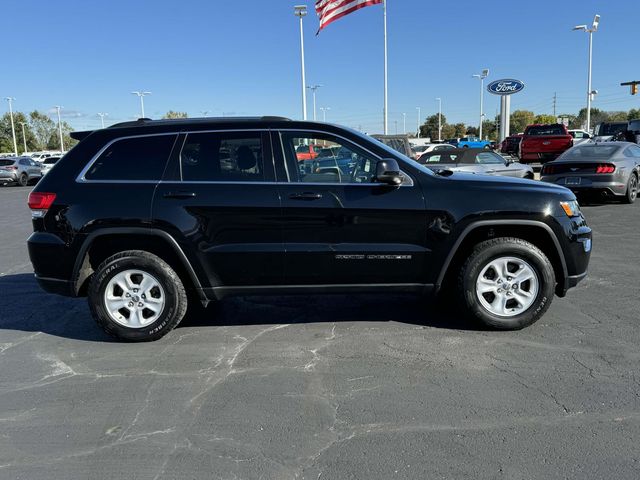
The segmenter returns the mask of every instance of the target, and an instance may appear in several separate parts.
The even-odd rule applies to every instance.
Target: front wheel
[[[554,294],[556,282],[553,267],[545,254],[533,244],[522,239],[504,237],[485,241],[477,245],[463,266],[459,276],[459,289],[465,310],[483,324],[492,328],[504,330],[520,329],[532,324],[540,318],[550,306]]]
[[[638,191],[638,179],[635,174],[631,173],[627,186],[627,190],[623,199],[624,203],[630,204],[634,203],[637,197]]]
[[[147,341],[159,339],[177,326],[184,316],[187,309],[187,296],[181,279],[169,265],[157,256],[145,251],[132,251],[119,252],[108,258],[99,266],[90,283],[88,294],[89,307],[96,322],[108,334],[122,340],[131,341]]]

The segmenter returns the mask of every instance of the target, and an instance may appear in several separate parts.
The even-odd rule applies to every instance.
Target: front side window
[[[373,183],[377,158],[352,144],[328,134],[315,134],[292,133],[286,132],[281,135],[286,163],[294,168],[289,168],[290,182],[313,183]],[[317,154],[312,158],[301,158],[297,153],[308,145],[313,145]]]
[[[86,172],[84,178],[88,180],[118,180],[123,181],[160,180],[177,135],[153,135],[149,136],[127,138],[116,141],[107,147]]]
[[[180,154],[180,166],[182,181],[212,181],[235,182],[256,182],[265,180],[263,164],[263,147],[261,134],[257,132],[204,132],[204,133],[189,133]]]

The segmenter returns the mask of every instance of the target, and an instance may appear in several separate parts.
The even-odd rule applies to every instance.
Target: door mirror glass
[[[378,161],[376,165],[376,175],[375,180],[380,183],[391,185],[401,185],[403,181],[403,177],[400,171],[399,165],[395,159],[384,159]]]

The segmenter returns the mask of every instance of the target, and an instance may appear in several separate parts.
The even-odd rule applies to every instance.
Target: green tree
[[[628,119],[628,112],[620,111],[615,111],[611,112],[607,112],[609,117],[609,121],[616,122],[620,122],[629,120]]]
[[[640,109],[630,109],[627,115],[627,120],[631,120],[638,119],[640,118]]]
[[[534,119],[534,123],[539,124],[553,124],[557,123],[557,117],[553,115],[547,114],[537,114]]]
[[[453,125],[454,129],[454,133],[453,137],[464,137],[467,133],[467,126],[463,123],[457,123]]]
[[[596,108],[591,108],[591,117],[590,122],[592,127],[598,123],[605,122],[609,121],[609,113]],[[583,128],[584,125],[586,125],[586,117],[587,109],[583,107],[579,112],[574,121],[569,123],[569,128]]]
[[[436,113],[426,118],[425,122],[420,127],[420,131],[421,137],[425,138],[429,138],[433,141],[438,139],[438,114]],[[445,115],[441,115],[441,124],[443,128],[446,124],[446,119]],[[443,139],[444,137],[444,127],[443,129]]]
[[[24,152],[24,144],[26,138],[27,151],[33,151],[35,148],[35,139],[27,115],[21,112],[14,112],[13,115],[17,147],[20,154]],[[13,137],[11,127],[11,122],[9,113],[8,112],[0,118],[0,152],[14,152]],[[24,137],[23,134],[23,122],[24,124]]]
[[[171,119],[188,118],[188,114],[185,112],[181,112],[170,110],[161,118],[167,119]]]
[[[514,134],[523,132],[527,125],[533,124],[535,119],[535,113],[527,110],[516,110],[511,114],[510,123],[510,132]]]
[[[46,150],[50,141],[56,130],[56,124],[44,113],[38,111],[34,111],[29,114],[31,129],[35,138],[34,150]]]
[[[456,136],[456,131],[454,126],[449,124],[445,125],[443,125],[442,130],[442,140],[446,139],[453,138]]]

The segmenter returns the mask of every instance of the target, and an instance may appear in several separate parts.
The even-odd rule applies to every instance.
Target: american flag
[[[334,21],[359,9],[373,5],[383,3],[383,0],[317,0],[315,6],[316,12],[320,20],[320,24],[318,32]]]

